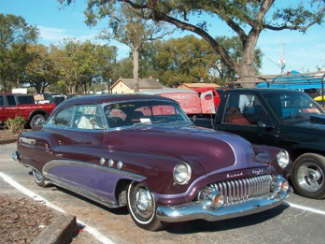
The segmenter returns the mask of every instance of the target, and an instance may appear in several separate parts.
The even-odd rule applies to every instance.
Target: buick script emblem
[[[253,171],[252,169],[252,174],[256,175],[260,175],[263,174],[264,170],[262,169],[254,169]]]

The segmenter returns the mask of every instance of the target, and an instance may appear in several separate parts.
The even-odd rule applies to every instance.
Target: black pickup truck
[[[223,91],[222,99],[215,118],[212,123],[203,123],[199,120],[194,122],[197,125],[208,127],[212,127],[217,130],[221,130],[231,132],[240,135],[255,144],[268,145],[280,147],[287,150],[293,162],[290,174],[290,180],[296,192],[301,195],[312,198],[320,199],[325,198],[325,114],[323,109],[307,95],[303,93],[295,91],[274,89],[235,89]]]

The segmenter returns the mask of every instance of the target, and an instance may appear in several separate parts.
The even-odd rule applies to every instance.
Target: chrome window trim
[[[102,119],[104,123],[103,123],[106,128],[100,129],[85,129],[73,128],[72,125],[72,121],[74,120],[71,120],[70,125],[70,127],[61,126],[57,126],[53,124],[50,124],[50,121],[59,113],[63,110],[61,110],[51,116],[48,121],[49,122],[44,125],[44,128],[55,129],[62,129],[71,131],[82,132],[110,132],[123,130],[135,127],[131,125],[127,126],[110,128],[108,124],[108,122],[104,112],[104,106],[105,106],[122,103],[143,102],[154,101],[163,102],[175,105],[180,112],[182,112],[187,121],[186,122],[193,124],[186,114],[179,105],[178,103],[171,100],[159,99],[160,98],[154,99],[149,98],[147,99],[134,99],[126,100],[114,101],[106,103],[81,104],[73,104],[70,106],[64,109],[64,110],[73,107],[74,109],[72,118],[74,118],[76,109],[76,106],[85,105],[95,105],[100,107],[100,108]],[[150,125],[147,126],[150,127]]]

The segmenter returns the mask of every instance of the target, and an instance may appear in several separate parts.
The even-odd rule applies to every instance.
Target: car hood
[[[316,133],[321,135],[325,135],[325,115],[312,115],[309,120],[306,120],[292,123],[292,125],[296,127],[302,132],[302,131],[309,134],[310,133]]]
[[[157,155],[170,156],[184,162],[192,163],[197,162],[208,172],[214,171],[223,168],[229,170],[234,170],[255,167],[265,167],[265,165],[256,162],[255,155],[251,144],[246,140],[238,136],[229,133],[191,126],[187,127],[167,127],[152,127],[132,128],[115,131],[107,132],[104,138],[104,143],[108,146],[110,150],[118,150],[141,153],[148,153]]]

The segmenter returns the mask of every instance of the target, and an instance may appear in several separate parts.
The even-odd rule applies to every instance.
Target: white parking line
[[[25,195],[37,201],[41,201],[42,202],[47,206],[56,210],[62,213],[66,213],[65,210],[53,204],[46,199],[37,194],[23,186],[14,180],[9,176],[5,174],[2,172],[0,172],[0,177],[6,182],[12,186]],[[104,244],[114,244],[114,242],[105,236],[96,229],[93,227],[86,225],[83,221],[77,220],[78,223],[84,226],[84,230],[86,231],[92,235],[99,241]]]
[[[314,208],[301,205],[293,203],[286,201],[289,205],[291,207],[302,210],[314,213],[316,214],[325,215],[325,211]]]

